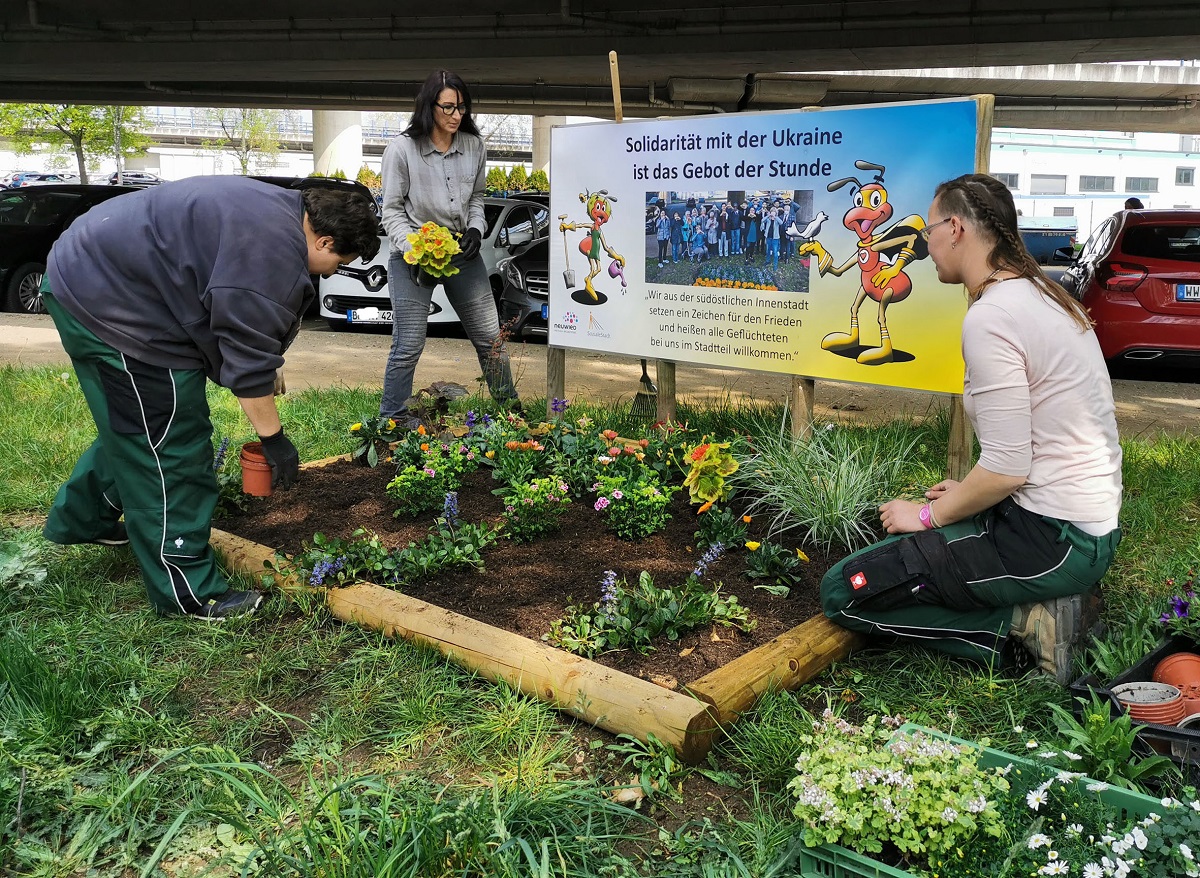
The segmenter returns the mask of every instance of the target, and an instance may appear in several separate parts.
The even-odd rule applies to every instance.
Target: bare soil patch
[[[664,531],[636,543],[619,539],[606,530],[590,499],[573,500],[562,516],[562,529],[531,544],[520,544],[501,538],[484,552],[486,571],[447,571],[404,589],[407,593],[438,606],[537,640],[542,637],[571,601],[589,604],[599,600],[603,572],[611,569],[631,583],[646,569],[659,587],[682,584],[702,554],[695,548],[696,514],[682,491],[673,498],[670,523]],[[378,534],[387,546],[403,547],[426,537],[434,518],[396,518],[385,487],[395,473],[387,463],[372,469],[340,460],[320,468],[305,470],[294,488],[254,502],[251,512],[218,520],[217,527],[289,554],[296,553],[319,532],[329,537],[349,538],[360,526]],[[595,659],[609,667],[659,682],[686,684],[819,613],[818,582],[830,563],[819,553],[805,549],[811,560],[803,569],[803,581],[786,599],[753,586],[760,581],[745,577],[747,549],[736,546],[709,568],[704,581],[737,598],[758,624],[751,633],[715,626],[694,630],[673,643],[664,639],[650,654],[616,650]],[[489,469],[469,474],[459,493],[460,514],[465,522],[499,522],[504,502],[491,491],[500,484],[491,479]],[[758,522],[750,522],[751,539],[762,539]]]

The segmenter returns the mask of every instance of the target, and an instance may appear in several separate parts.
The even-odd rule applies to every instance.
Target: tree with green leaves
[[[541,192],[549,192],[550,185],[547,173],[543,170],[539,169],[530,174],[527,184],[527,188]]]
[[[146,127],[144,112],[140,107],[89,106],[62,104],[0,104],[0,135],[10,140],[17,155],[29,155],[37,152],[39,144],[48,144],[55,153],[74,156],[81,182],[87,183],[89,170],[95,171],[102,159],[116,158],[118,168],[122,167],[125,158],[144,153],[151,140],[141,130]]]
[[[498,166],[493,166],[487,172],[485,179],[485,188],[488,193],[496,193],[507,189],[508,174],[504,169]]]
[[[282,148],[280,127],[285,117],[284,112],[279,110],[251,108],[221,108],[208,111],[210,120],[222,133],[218,137],[205,141],[204,148],[214,152],[232,152],[238,164],[238,173],[245,175],[267,168],[275,167],[278,163],[278,154]]]
[[[518,163],[512,169],[508,176],[508,189],[511,191],[521,191],[527,189],[528,177],[524,164]]]

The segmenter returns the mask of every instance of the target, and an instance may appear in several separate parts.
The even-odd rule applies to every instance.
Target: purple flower
[[[569,404],[566,399],[560,399],[556,397],[552,399],[551,406],[551,411],[555,414],[561,414],[567,409]]]
[[[614,570],[605,570],[601,585],[602,587],[601,593],[600,608],[610,622],[613,618],[613,612],[617,599],[616,574]]]
[[[708,566],[716,562],[724,552],[725,548],[724,544],[719,542],[713,544],[698,561],[696,566],[691,575],[698,580],[703,578]]]
[[[456,527],[459,522],[459,512],[458,495],[456,491],[450,491],[445,494],[443,510],[443,518],[448,526],[452,528]]]
[[[619,500],[623,498],[623,493],[619,489],[612,492],[612,498],[615,500]]]
[[[475,412],[473,410],[466,412],[465,425],[468,430],[473,429],[477,422],[477,417]]]
[[[214,463],[213,467],[214,471],[218,471],[222,468],[230,442],[229,437],[224,437],[221,442],[218,450],[214,458]]]
[[[595,501],[594,508],[596,511],[600,511],[604,509],[609,506],[609,500],[605,497],[602,496]]]
[[[433,477],[437,475],[437,471],[430,467],[426,467],[422,470],[427,477]]]
[[[319,561],[314,565],[310,579],[310,584],[314,586],[319,586],[323,585],[326,577],[343,569],[345,560],[345,556],[340,556],[335,559],[326,558]]]

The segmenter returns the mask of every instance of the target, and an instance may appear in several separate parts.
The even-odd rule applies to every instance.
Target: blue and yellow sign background
[[[859,243],[913,217],[923,226],[937,184],[975,169],[978,110],[974,98],[799,112],[761,113],[559,127],[553,130],[549,323],[551,344],[627,355],[961,394],[963,383],[960,331],[967,304],[961,286],[941,284],[923,246],[903,269],[912,291],[884,312],[894,354],[890,362],[870,365],[855,356],[880,344],[879,305],[868,296],[859,308],[860,346],[843,352],[822,349],[822,338],[849,329],[851,308],[865,279],[857,260],[868,257]],[[844,274],[819,274],[817,257],[809,257],[807,283],[797,280],[795,262],[781,290],[756,289],[744,285],[776,276],[744,270],[745,259],[733,256],[660,271],[655,260],[653,232],[648,233],[647,193],[660,193],[686,211],[685,194],[704,209],[723,203],[731,193],[743,193],[742,201],[764,192],[769,202],[781,192],[796,193],[806,215],[796,217],[799,230],[823,212],[827,216],[815,237]],[[861,235],[850,214],[858,200],[881,188],[892,209],[889,218]],[[830,192],[829,184],[847,178],[857,181]],[[855,167],[857,161],[884,168],[882,172]],[[710,278],[695,286],[694,273]]]

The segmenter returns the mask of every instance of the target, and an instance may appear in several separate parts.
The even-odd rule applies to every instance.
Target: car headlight
[[[504,268],[504,273],[507,283],[518,289],[524,289],[523,275],[519,267],[512,261],[508,261]]]

